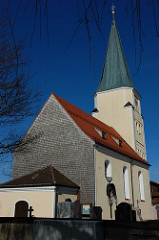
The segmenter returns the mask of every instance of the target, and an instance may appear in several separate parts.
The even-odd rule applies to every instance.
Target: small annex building
[[[28,174],[24,176],[19,177],[0,185],[0,197],[1,201],[0,214],[1,217],[27,217],[31,216],[40,217],[55,218],[56,214],[57,204],[59,202],[71,201],[74,202],[78,200],[79,186],[75,184],[67,178],[54,168],[51,166],[47,166]]]
[[[80,203],[95,206],[100,206],[102,209],[102,219],[115,219],[115,211],[117,206],[121,203],[127,203],[131,205],[133,210],[136,211],[137,219],[141,219],[146,220],[151,219],[151,200],[149,180],[149,168],[150,164],[147,161],[143,119],[140,102],[141,97],[133,85],[115,21],[113,17],[101,81],[94,96],[95,105],[92,116],[53,93],[51,94],[19,145],[14,151],[13,180],[13,184],[17,177],[22,180],[21,176],[29,180],[26,176],[34,176],[29,174],[34,171],[38,171],[42,167],[51,166],[58,171],[62,178],[64,176],[68,179],[69,185],[73,184],[74,193],[75,199],[80,186]],[[1,195],[3,195],[2,191],[8,191],[7,182],[0,186]],[[0,198],[0,217],[2,212],[4,197]],[[15,203],[12,199],[12,212],[14,217],[13,207],[18,199],[15,197]],[[50,212],[50,217],[54,216],[51,209],[48,204],[48,212]],[[50,194],[51,197],[54,191],[52,188],[57,186],[52,185]],[[45,200],[41,202],[42,209],[45,203]],[[35,195],[35,191],[31,191],[30,194]],[[22,191],[19,198],[22,199]],[[39,200],[35,197],[34,202]],[[42,216],[41,212],[36,215]],[[32,178],[31,182],[35,181]]]

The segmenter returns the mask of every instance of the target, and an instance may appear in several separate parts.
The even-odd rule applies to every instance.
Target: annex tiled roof
[[[64,186],[68,187],[79,188],[79,186],[74,183],[58,171],[53,167],[51,166],[47,166],[28,174],[4,183],[0,185],[0,188],[15,187],[22,187],[41,186]]]
[[[102,145],[112,149],[120,153],[130,157],[143,163],[147,165],[150,165],[146,161],[139,156],[126,142],[113,128],[105,124],[87,113],[70,103],[56,95],[56,94],[52,93],[59,102],[61,105],[67,112],[82,131],[90,138],[96,143],[102,144]],[[121,148],[114,139],[116,139],[122,141],[122,146]],[[106,135],[106,139],[103,139],[100,133],[98,132],[104,132]]]

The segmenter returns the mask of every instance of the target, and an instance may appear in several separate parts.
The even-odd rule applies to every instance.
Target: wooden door
[[[20,201],[16,203],[15,208],[15,212],[14,217],[27,217],[28,215],[28,203],[25,201]]]

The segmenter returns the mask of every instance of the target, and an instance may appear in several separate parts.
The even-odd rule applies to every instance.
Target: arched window
[[[124,186],[125,198],[126,200],[130,199],[130,195],[129,182],[129,177],[128,168],[125,166],[124,165],[123,172]]]
[[[65,200],[65,202],[72,202],[71,198],[67,197]]]
[[[139,136],[141,133],[141,125],[139,123]]]
[[[15,210],[14,217],[28,217],[28,203],[25,201],[18,201],[15,205]]]
[[[136,122],[136,129],[138,133],[138,122]]]
[[[105,176],[108,182],[111,182],[112,180],[112,169],[111,164],[109,160],[106,160],[105,163]]]
[[[138,172],[139,185],[140,197],[141,201],[145,201],[144,187],[143,176],[141,171]]]

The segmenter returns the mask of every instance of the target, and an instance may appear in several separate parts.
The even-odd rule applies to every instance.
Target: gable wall
[[[52,94],[35,120],[30,129],[27,133],[22,142],[30,135],[32,136],[41,134],[37,139],[32,141],[24,147],[15,149],[14,155],[13,178],[24,175],[40,168],[44,166],[51,165],[54,167],[71,180],[80,186],[81,198],[81,202],[90,202],[94,203],[94,172],[93,149],[93,141],[88,138],[79,128],[72,119],[66,112],[59,103]]]

